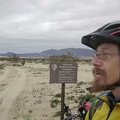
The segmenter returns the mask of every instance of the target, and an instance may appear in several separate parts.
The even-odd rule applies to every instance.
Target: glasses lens
[[[95,54],[94,52],[93,57],[96,57],[96,53]]]
[[[97,53],[93,54],[93,57],[98,57],[103,60],[106,58],[106,54],[102,52],[101,53]]]
[[[102,51],[99,55],[100,59],[104,60],[106,58],[106,54],[103,52]]]

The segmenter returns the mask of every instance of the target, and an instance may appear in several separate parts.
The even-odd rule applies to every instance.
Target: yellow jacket
[[[115,120],[120,120],[120,99],[116,100],[115,100],[113,95],[112,92],[110,92],[106,95],[104,95],[97,98],[100,99],[102,102],[102,104],[98,107],[96,111],[94,112],[90,113],[92,112],[87,112],[89,113],[87,114],[85,120],[89,120],[89,114],[91,113],[92,119],[91,120]],[[94,107],[96,107],[95,104],[98,102],[95,102],[94,105]],[[89,109],[92,110],[94,109]]]

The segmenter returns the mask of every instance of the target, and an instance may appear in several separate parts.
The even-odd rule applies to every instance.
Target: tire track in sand
[[[0,107],[0,120],[10,120],[6,118],[8,117],[7,116],[9,112],[9,111],[14,100],[19,94],[23,89],[25,84],[25,73],[21,68],[13,67],[8,68],[12,71],[13,70],[14,72],[14,70],[18,71],[17,74],[19,75],[15,75],[14,79],[15,79],[12,84],[7,87],[1,95],[0,93],[0,100],[2,100]],[[7,74],[9,74],[8,71]]]

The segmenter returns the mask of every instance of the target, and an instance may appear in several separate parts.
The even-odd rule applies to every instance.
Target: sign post
[[[64,118],[64,109],[65,97],[65,83],[62,83],[61,96],[61,120],[65,119]]]
[[[69,63],[65,62],[67,63],[50,63],[50,83],[62,83],[61,96],[61,120],[65,119],[64,118],[64,105],[65,101],[64,103],[65,95],[65,83],[77,83],[77,70],[78,64],[76,63]]]

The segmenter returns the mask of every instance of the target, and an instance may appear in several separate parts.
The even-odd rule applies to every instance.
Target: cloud
[[[99,27],[109,22],[119,20],[120,16],[119,12],[120,10],[120,6],[119,8],[120,1],[118,0],[115,1],[111,0],[57,0],[1,0],[0,3],[0,52],[6,52],[11,50],[11,51],[19,53],[30,52],[40,52],[40,51],[53,48],[54,49],[58,49],[72,47],[86,47],[80,43],[80,40],[82,36],[91,32],[95,30]]]

